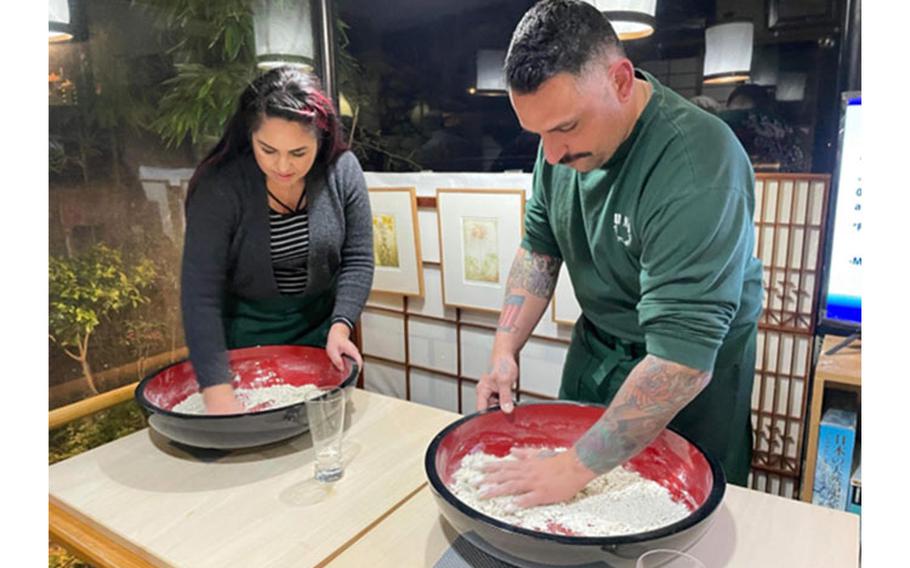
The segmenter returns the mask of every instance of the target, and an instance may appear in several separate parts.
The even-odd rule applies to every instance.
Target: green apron
[[[282,296],[266,299],[254,300],[231,296],[227,302],[224,321],[226,339],[228,348],[236,348],[263,345],[304,345],[324,348],[331,323],[331,316],[334,305],[335,291],[334,287],[330,287],[325,293],[313,296]]]
[[[696,442],[722,463],[729,483],[746,486],[751,461],[752,444],[751,411],[751,396],[754,374],[757,324],[750,324],[731,329],[718,353],[711,381],[705,389],[671,421],[670,426]],[[561,399],[609,404],[631,371],[647,353],[644,344],[625,341],[600,331],[582,315],[576,323],[566,358],[559,395]]]

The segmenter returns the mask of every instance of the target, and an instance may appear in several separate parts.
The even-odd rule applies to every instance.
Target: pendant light
[[[497,96],[503,96],[507,94],[507,87],[504,72],[505,50],[482,49],[477,51],[476,58],[476,79],[475,86],[469,89],[469,93],[474,95]]]
[[[653,34],[656,26],[656,8],[657,0],[588,0],[588,2],[600,10],[610,22],[621,41],[629,41],[644,38]]]
[[[73,37],[72,33],[69,0],[50,0],[48,5],[49,13],[49,42],[63,42],[71,40]]]
[[[315,60],[315,46],[312,19],[311,2],[307,0],[292,2],[285,0],[259,0],[254,4],[253,15],[257,67],[265,70],[286,65],[298,67],[312,71]]]
[[[749,81],[750,75],[753,47],[753,40],[754,28],[752,22],[730,22],[708,27],[705,32],[705,53],[703,75],[705,84],[725,84]]]

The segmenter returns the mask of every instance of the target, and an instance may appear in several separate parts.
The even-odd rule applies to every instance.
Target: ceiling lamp
[[[312,72],[315,61],[315,44],[310,1],[289,2],[285,0],[259,0],[254,6],[253,15],[256,61],[259,68],[265,70],[287,65],[302,68]]]
[[[656,6],[657,0],[588,0],[588,2],[600,10],[610,22],[620,40],[626,41],[644,38],[653,34],[656,26]]]
[[[469,89],[469,93],[473,95],[500,96],[507,94],[507,87],[504,72],[505,50],[480,49],[476,55],[476,81],[475,86]]]
[[[705,84],[721,84],[742,82],[749,81],[753,48],[753,38],[754,30],[752,22],[731,22],[708,27],[705,32],[705,53],[703,75]]]
[[[70,10],[68,0],[50,0],[48,5],[49,11],[49,42],[62,42],[71,40],[73,38],[70,20]]]

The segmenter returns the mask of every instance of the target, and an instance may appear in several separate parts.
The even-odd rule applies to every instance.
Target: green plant
[[[176,64],[177,75],[164,83],[170,89],[162,98],[159,104],[160,115],[151,123],[151,128],[161,136],[168,146],[175,147],[188,140],[194,147],[214,145],[220,136],[235,107],[237,96],[253,77],[248,65],[242,63],[211,67],[200,64]]]
[[[235,108],[237,97],[257,73],[255,62],[255,36],[253,30],[253,0],[225,0],[215,3],[204,0],[145,0],[144,4],[154,8],[163,29],[174,31],[180,39],[171,50],[176,74],[164,83],[165,92],[159,101],[157,116],[149,125],[171,148],[189,142],[198,155],[216,143]],[[337,39],[336,64],[339,80],[339,90],[350,102],[354,116],[348,125],[352,150],[363,160],[382,163],[385,170],[421,170],[421,166],[412,159],[414,149],[401,147],[392,136],[378,128],[380,113],[388,109],[378,104],[375,95],[377,77],[366,79],[363,68],[348,50],[348,25],[339,18],[335,19],[335,34]]]
[[[130,400],[67,424],[49,432],[49,463],[50,465],[147,427],[145,417],[135,400]]]
[[[49,563],[49,568],[91,568],[91,566],[72,556],[62,547],[50,541],[48,549]]]
[[[89,43],[93,86],[85,104],[80,106],[84,115],[84,124],[93,138],[99,137],[98,130],[107,135],[110,153],[111,177],[117,187],[121,182],[121,133],[125,129],[134,133],[150,120],[153,108],[148,100],[149,96],[135,85],[131,75],[133,71],[121,55],[120,48],[110,27],[115,23],[111,20],[103,19],[93,30],[92,39]]]
[[[176,74],[164,83],[165,93],[159,101],[157,116],[149,125],[169,146],[174,147],[188,141],[198,150],[212,145],[219,137],[235,106],[237,96],[255,75],[255,49],[251,0],[222,0],[216,3],[205,0],[146,0],[146,4],[156,9],[163,29],[170,30],[178,34],[180,39],[170,51],[173,58]]]
[[[69,357],[80,362],[91,392],[98,393],[88,358],[90,337],[102,320],[128,307],[135,307],[148,301],[145,291],[152,283],[157,272],[153,262],[145,258],[129,266],[125,266],[120,252],[99,243],[82,255],[71,257],[50,256],[49,271],[49,335],[52,341],[59,345]]]
[[[137,359],[137,379],[143,378],[145,373],[145,359],[154,350],[163,348],[166,342],[165,332],[167,328],[166,323],[141,319],[131,319],[125,323],[126,330],[124,340],[131,353]]]
[[[78,165],[77,160],[71,156],[67,155],[65,145],[65,141],[62,136],[51,134],[49,137],[49,154],[48,152],[49,171],[54,174],[62,174],[70,164],[74,164]]]
[[[72,105],[69,112],[61,112],[52,118],[49,165],[51,173],[61,176],[70,165],[81,169],[83,182],[88,183],[93,176],[89,175],[90,160],[110,151],[110,177],[118,187],[121,182],[121,146],[123,130],[137,132],[150,120],[153,107],[150,102],[152,95],[135,81],[136,69],[123,54],[124,34],[114,19],[100,18],[92,24],[91,40],[71,49],[79,51],[78,62],[67,69],[75,81],[75,88],[79,93],[78,104]]]

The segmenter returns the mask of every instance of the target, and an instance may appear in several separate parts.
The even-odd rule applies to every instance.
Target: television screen
[[[859,329],[861,323],[862,257],[862,208],[863,196],[862,161],[862,107],[860,93],[845,93],[843,99],[836,177],[836,190],[834,206],[829,221],[833,220],[827,266],[823,319],[822,326]]]

